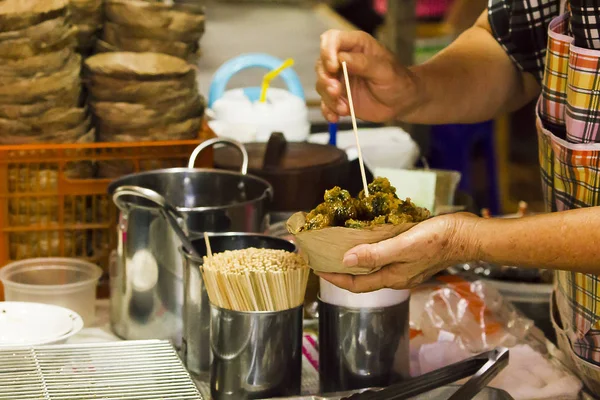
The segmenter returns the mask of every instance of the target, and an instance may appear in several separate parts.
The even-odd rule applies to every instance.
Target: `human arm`
[[[503,113],[514,111],[521,108],[539,95],[540,88],[533,75],[521,72],[492,35],[486,11],[480,16],[475,25],[463,33],[448,47],[424,64],[411,67],[423,94],[420,106],[406,116],[398,116],[412,123],[444,124],[449,123],[473,123],[491,119]]]
[[[346,265],[360,265],[372,267],[385,266],[371,275],[355,276],[340,274],[320,274],[323,278],[343,288],[356,292],[365,292],[387,287],[401,289],[415,286],[445,268],[460,263],[477,260],[503,265],[515,265],[523,267],[573,271],[600,274],[600,206],[512,219],[484,219],[468,214],[452,214],[433,218],[422,223],[395,238],[370,245],[361,245],[349,251],[343,260]]]
[[[349,115],[348,105],[340,76],[341,61],[346,61],[352,80],[351,84],[357,117],[368,121],[383,122],[394,118],[410,123],[436,124],[477,122],[490,119],[503,112],[518,109],[533,99],[539,92],[540,88],[533,75],[520,72],[505,51],[492,35],[485,11],[473,27],[466,31],[444,50],[424,64],[407,68],[398,64],[393,55],[366,33],[330,31],[323,35],[321,41],[321,55],[317,65],[318,82],[317,89],[322,98],[322,110],[327,119],[334,122],[341,116]]]

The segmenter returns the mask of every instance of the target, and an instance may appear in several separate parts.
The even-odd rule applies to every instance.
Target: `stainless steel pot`
[[[169,339],[178,347],[181,345],[184,290],[183,278],[184,272],[181,256],[178,251],[181,241],[165,216],[166,212],[175,218],[184,232],[259,232],[274,191],[269,183],[261,179],[247,174],[247,154],[243,146],[237,142],[225,139],[212,139],[202,143],[193,151],[187,168],[171,168],[129,175],[112,182],[108,190],[120,211],[118,229],[118,245],[110,270],[111,308],[111,323],[113,331],[123,339]],[[233,145],[243,154],[241,173],[235,172],[193,168],[197,155],[203,150],[216,144]]]

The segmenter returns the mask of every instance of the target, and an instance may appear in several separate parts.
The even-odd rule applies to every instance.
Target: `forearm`
[[[419,96],[418,105],[405,115],[398,115],[399,119],[411,123],[437,124],[456,123],[474,123],[491,119],[504,112],[516,110],[534,99],[539,92],[539,86],[532,75],[521,73],[491,34],[486,11],[476,24],[461,35],[448,47],[426,63],[411,68]]]
[[[470,237],[476,258],[496,264],[575,271],[600,274],[600,214],[600,207],[595,207],[514,219],[478,219],[473,224],[472,229],[463,231]]]

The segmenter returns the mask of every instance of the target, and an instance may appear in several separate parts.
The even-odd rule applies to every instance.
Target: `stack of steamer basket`
[[[5,0],[0,2],[0,145],[39,144],[60,144],[94,142],[94,133],[86,108],[82,107],[80,73],[80,56],[75,52],[76,40],[76,31],[69,21],[68,0]],[[9,192],[27,194],[22,197],[16,197],[9,202],[9,222],[11,226],[26,226],[57,223],[60,205],[57,197],[44,197],[43,193],[55,191],[59,172],[57,165],[31,170],[27,167],[11,166],[9,170]],[[14,233],[9,236],[10,259],[26,256],[50,256],[59,255],[59,231],[52,233],[46,232],[38,238],[35,233]],[[85,205],[64,199],[64,222],[84,222]],[[89,163],[78,163],[68,166],[64,172],[70,178],[90,178],[93,172]],[[84,244],[83,237],[65,235],[64,252],[69,255],[79,252]]]
[[[70,10],[73,23],[77,29],[77,42],[78,40],[77,50],[83,55],[90,55],[94,50],[96,42],[102,27],[103,15],[103,0],[70,0]]]
[[[204,102],[197,88],[195,68],[182,59],[164,54],[155,53],[112,52],[97,54],[85,60],[84,67],[84,80],[88,90],[88,102],[93,115],[99,142],[129,142],[183,140],[195,139],[199,136],[204,108]],[[132,167],[117,161],[115,162],[98,162],[98,172],[101,177],[110,178],[133,172]]]
[[[139,0],[105,0],[105,19],[102,38],[97,45],[97,52],[118,51],[145,52],[155,52],[169,54],[187,60],[193,60],[199,55],[199,41],[204,32],[205,26],[204,7],[198,3],[172,4]]]

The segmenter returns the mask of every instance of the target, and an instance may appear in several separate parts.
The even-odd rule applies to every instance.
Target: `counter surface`
[[[543,334],[539,329],[533,328],[531,342],[532,347],[526,346],[517,346],[511,349],[510,365],[503,372],[504,378],[499,377],[495,381],[499,388],[523,394],[540,389],[538,382],[531,378],[537,369],[537,373],[561,375],[563,379],[558,379],[553,390],[562,390],[566,393],[571,393],[579,390],[580,384],[576,378],[564,377],[564,365],[561,361],[564,356],[558,349],[544,338]],[[317,368],[318,358],[318,351],[315,346],[316,338],[313,334],[316,328],[305,324],[305,334],[303,345],[302,395],[318,393],[319,389]],[[111,332],[109,318],[109,305],[107,300],[97,301],[96,322],[94,326],[86,328],[70,339],[69,343],[84,343],[114,341],[122,340]],[[420,368],[424,367],[423,361],[436,364],[443,360],[443,365],[447,365],[451,358],[456,357],[456,349],[452,347],[450,342],[439,342],[426,346],[426,351],[419,351],[418,340],[411,340],[411,364],[416,361]],[[199,390],[206,398],[210,400],[210,390],[208,382],[196,381]],[[532,366],[531,359],[535,363],[542,362],[547,356],[551,362],[542,370],[540,365]],[[523,371],[528,371],[520,383],[516,377],[523,375]],[[454,362],[467,357],[458,357]],[[567,395],[563,398],[573,398]],[[527,397],[517,397],[521,399]]]

